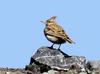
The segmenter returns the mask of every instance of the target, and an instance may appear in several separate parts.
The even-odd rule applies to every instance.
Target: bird
[[[48,19],[44,21],[40,21],[45,24],[44,33],[44,34],[47,39],[48,40],[53,43],[51,46],[52,49],[54,45],[55,44],[59,44],[58,50],[59,49],[60,51],[61,44],[63,44],[67,42],[71,44],[75,44],[75,43],[72,39],[71,41],[71,37],[70,39],[67,33],[66,33],[62,27],[63,26],[58,25],[56,22],[56,16],[53,16]]]

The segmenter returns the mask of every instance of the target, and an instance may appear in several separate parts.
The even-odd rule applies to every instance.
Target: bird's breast
[[[46,35],[47,39],[53,42],[55,42],[59,39],[53,36],[47,35]]]

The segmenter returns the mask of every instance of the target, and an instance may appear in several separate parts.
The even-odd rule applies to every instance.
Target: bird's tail
[[[68,37],[66,40],[67,42],[71,44],[75,44],[75,42]]]

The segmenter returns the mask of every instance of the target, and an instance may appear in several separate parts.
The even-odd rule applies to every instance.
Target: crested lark
[[[54,16],[49,19],[45,21],[40,21],[45,24],[45,26],[44,33],[46,37],[49,41],[53,43],[53,45],[51,47],[53,48],[54,43],[55,44],[60,44],[58,49],[60,49],[61,44],[65,43],[66,42],[70,43],[70,44],[74,43],[68,36],[65,32],[62,27],[57,24],[55,20],[56,18],[56,16]]]

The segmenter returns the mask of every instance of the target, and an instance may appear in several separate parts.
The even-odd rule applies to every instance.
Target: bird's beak
[[[47,23],[44,21],[39,21],[41,22],[45,24]]]

